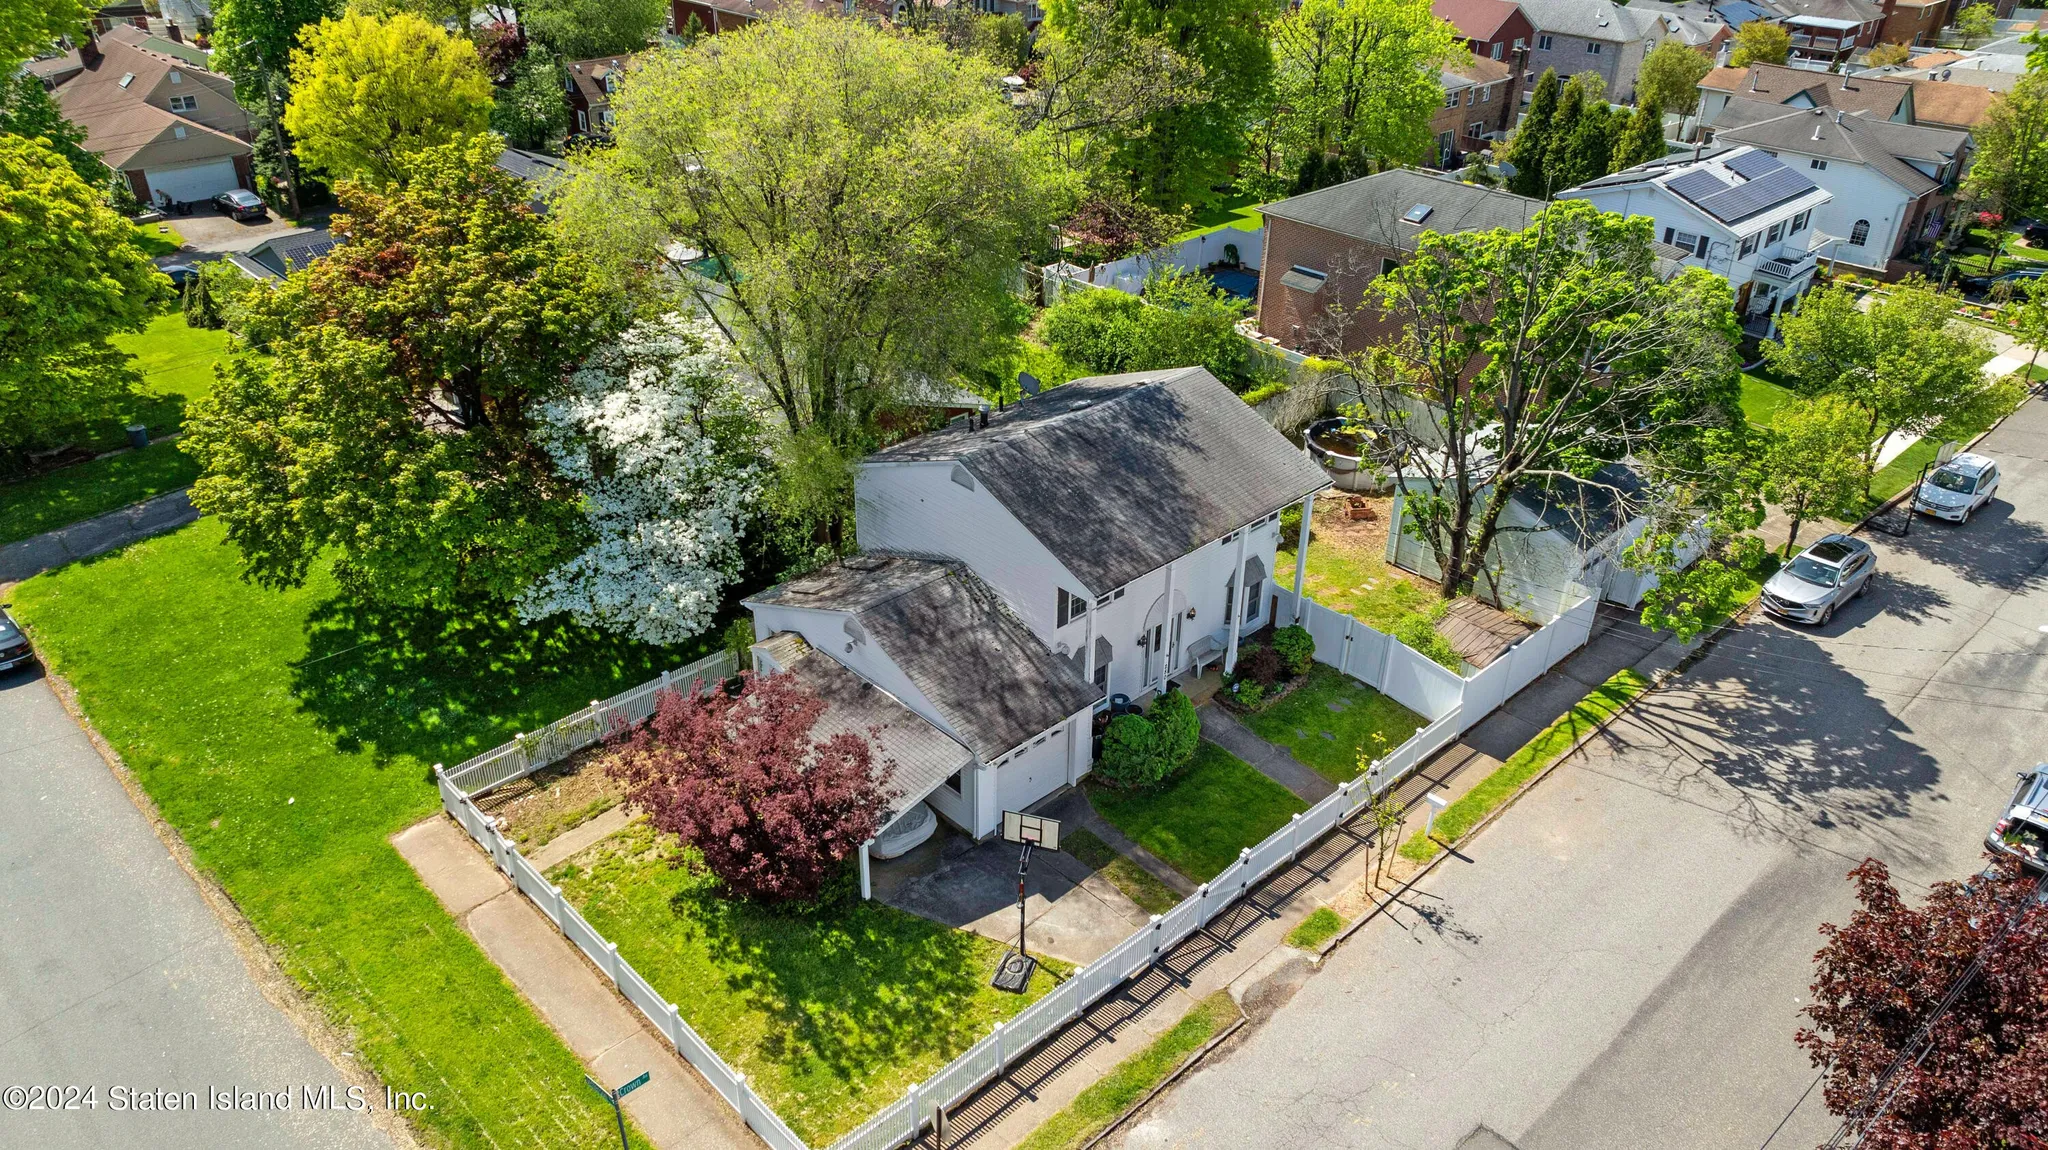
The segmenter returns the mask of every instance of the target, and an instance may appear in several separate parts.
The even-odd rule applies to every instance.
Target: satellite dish
[[[1035,396],[1040,393],[1042,386],[1040,380],[1030,373],[1019,371],[1017,379],[1019,389],[1024,396]]]

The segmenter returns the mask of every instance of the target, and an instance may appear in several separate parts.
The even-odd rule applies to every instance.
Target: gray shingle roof
[[[1642,38],[1643,32],[1635,15],[1611,0],[1518,0],[1522,9],[1539,32],[1610,42],[1622,42]]]
[[[1597,545],[1625,525],[1634,515],[1646,485],[1641,475],[1626,463],[1608,463],[1592,474],[1590,483],[1566,477],[1538,486],[1521,488],[1512,499],[1547,526],[1583,550]]]
[[[1014,405],[979,430],[960,422],[870,455],[866,467],[904,461],[956,460],[962,463],[1094,595],[1104,594],[1330,484],[1320,468],[1202,367],[1082,378]]]
[[[1261,212],[1392,249],[1413,252],[1417,238],[1424,230],[1447,234],[1503,228],[1518,231],[1526,228],[1545,204],[1540,201],[1409,169],[1395,169],[1311,192],[1262,207]],[[1401,217],[1419,203],[1431,205],[1432,211],[1419,225],[1406,222]]]
[[[846,612],[854,618],[848,641],[873,641],[919,688],[949,728],[984,760],[992,760],[1092,704],[1099,696],[1068,660],[1056,656],[1002,605],[994,593],[964,566],[941,560],[868,552],[848,558],[754,596],[746,602]]]
[[[1774,151],[1862,163],[1916,196],[1938,186],[1938,181],[1906,161],[1914,158],[1935,167],[1953,160],[1969,138],[1959,131],[1896,123],[1858,113],[1842,114],[1819,108],[1787,111],[1783,107],[1734,98],[1715,120],[1715,139],[1733,144],[1748,144]]]
[[[872,735],[878,749],[876,769],[889,768],[888,788],[894,795],[889,807],[892,814],[913,805],[956,772],[973,764],[970,751],[943,731],[907,708],[900,700],[863,678],[828,654],[805,645],[797,635],[782,633],[768,640],[778,644],[774,653],[782,668],[795,676],[801,688],[825,702],[828,708],[812,731],[813,739],[824,740],[844,731]]]

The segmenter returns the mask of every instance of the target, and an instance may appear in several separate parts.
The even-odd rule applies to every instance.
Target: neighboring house
[[[1746,68],[1718,67],[1707,73],[1700,82],[1701,98],[1699,117],[1701,125],[1714,126],[1721,111],[1734,99],[1799,108],[1825,107],[1905,124],[1915,123],[1915,87],[1910,81],[1842,75],[1768,64],[1754,64]]]
[[[1853,53],[1873,46],[1886,19],[1885,10],[1867,0],[1764,0],[1764,6],[1771,11],[1776,22],[1785,26],[1790,34],[1790,61],[1803,61],[1829,68],[1845,65]]]
[[[1965,132],[1878,120],[1864,113],[1825,108],[1794,109],[1737,99],[1725,108],[1710,131],[1712,140],[1723,145],[1751,145],[1771,153],[1831,194],[1832,199],[1813,218],[1820,232],[1838,242],[1826,246],[1823,257],[1882,272],[1912,244],[1939,236],[1969,151],[1970,137]]]
[[[613,124],[613,115],[610,104],[626,74],[636,64],[636,56],[591,59],[571,62],[564,71],[565,97],[568,105],[572,135],[607,136]]]
[[[1625,103],[1632,99],[1634,83],[1644,55],[1668,34],[1662,21],[1653,14],[1637,15],[1633,9],[1605,0],[1523,0],[1522,7],[1536,28],[1527,70],[1536,74],[1553,67],[1562,79],[1590,71],[1602,77],[1609,100]]]
[[[141,29],[122,24],[101,35],[88,34],[79,47],[59,57],[32,62],[27,69],[42,79],[63,115],[86,132],[84,147],[125,178],[141,202],[203,201],[222,191],[253,188],[250,120],[235,99],[233,81],[177,57],[144,47],[153,38]]]
[[[1451,23],[1472,53],[1479,58],[1512,63],[1517,49],[1525,49],[1533,42],[1536,30],[1529,16],[1513,0],[1434,0],[1431,11],[1439,18]]]
[[[1914,122],[1931,127],[1943,127],[1966,131],[1974,129],[1982,123],[2000,94],[1996,90],[1967,83],[1950,82],[1946,79],[1916,78],[1911,80],[1913,86]]]
[[[533,194],[527,205],[536,212],[545,213],[547,193],[560,181],[566,179],[569,173],[566,162],[558,157],[507,147],[494,164],[497,168],[526,181],[533,187]]]
[[[1516,111],[1515,78],[1509,64],[1478,56],[1469,61],[1443,70],[1440,77],[1445,93],[1444,102],[1432,118],[1433,149],[1431,158],[1437,167],[1452,170],[1461,167],[1464,153],[1480,150],[1506,137]]]
[[[1379,344],[1398,332],[1397,323],[1378,310],[1362,307],[1365,287],[1375,276],[1411,257],[1417,237],[1426,229],[1442,233],[1526,228],[1543,202],[1413,169],[1394,169],[1263,206],[1264,223],[1256,321],[1261,333],[1287,349],[1327,355],[1359,351]]]
[[[144,30],[148,27],[149,15],[147,7],[139,0],[123,0],[119,3],[109,4],[98,8],[91,19],[91,31],[96,34],[104,34],[118,27],[131,27]]]
[[[783,14],[862,16],[900,21],[907,6],[906,0],[671,0],[670,33],[681,34],[688,30],[693,16],[702,32],[709,34],[735,30],[753,22]],[[1036,0],[976,0],[975,10],[998,15],[1018,14],[1033,28],[1043,19],[1043,10]]]
[[[1911,46],[1935,43],[1950,9],[1950,0],[1882,0],[1883,19],[1876,36],[1876,42]]]
[[[1004,809],[1022,809],[1084,776],[1092,762],[1092,715],[1117,695],[1142,698],[1202,664],[1234,661],[1238,639],[1270,623],[1278,596],[1272,577],[1281,511],[1330,485],[1322,470],[1202,368],[1083,378],[979,418],[970,416],[870,455],[855,472],[859,554],[751,597],[758,658],[787,667],[790,636],[849,671],[965,749],[963,756],[929,742],[898,809],[926,798],[937,812],[978,838],[996,832]]]
[[[258,280],[281,280],[294,271],[300,270],[332,251],[338,242],[325,227],[314,227],[267,238],[245,252],[228,254],[225,258],[240,270]]]
[[[1699,156],[1677,155],[1643,164],[1559,193],[1557,199],[1585,199],[1604,211],[1652,218],[1657,235],[1666,243],[1692,252],[1685,264],[1706,268],[1726,278],[1735,289],[1736,310],[1753,333],[1773,335],[1777,316],[1811,285],[1816,269],[1817,217],[1833,200],[1830,194],[1811,179],[1803,164],[1796,170],[1760,148],[1741,146],[1704,149]]]
[[[1716,56],[1722,44],[1733,38],[1733,29],[1712,9],[1696,3],[1666,3],[1659,0],[1633,0],[1626,7],[1639,17],[1652,16],[1665,26],[1665,38],[1674,39],[1708,56]]]

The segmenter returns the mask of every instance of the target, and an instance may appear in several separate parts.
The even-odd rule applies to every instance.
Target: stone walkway
[[[1335,791],[1335,784],[1294,758],[1288,751],[1265,740],[1253,732],[1233,715],[1214,704],[1199,707],[1202,736],[1284,786],[1311,805]]]
[[[0,584],[24,580],[44,571],[164,533],[196,520],[199,514],[191,505],[187,489],[182,489],[0,547]]]

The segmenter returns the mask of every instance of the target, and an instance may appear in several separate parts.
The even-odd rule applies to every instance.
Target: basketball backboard
[[[1058,851],[1060,825],[1057,819],[1014,811],[1004,811],[1002,833],[1005,841],[1016,843],[1029,843],[1039,849]]]

